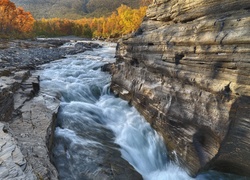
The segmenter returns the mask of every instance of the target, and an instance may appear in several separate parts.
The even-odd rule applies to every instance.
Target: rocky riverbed
[[[32,41],[24,41],[20,40],[8,41],[0,40],[0,68],[3,69],[13,68],[28,69],[35,69],[37,65],[40,65],[58,59],[65,57],[65,55],[70,54],[75,54],[83,52],[89,49],[98,47],[100,44],[92,43],[85,43],[81,42],[75,43],[73,42],[77,40],[63,39],[40,39]],[[66,43],[68,43],[69,46],[59,47]]]
[[[57,171],[50,162],[49,153],[48,149],[51,145],[51,140],[53,133],[53,125],[60,102],[57,94],[50,94],[42,92],[38,93],[40,89],[39,84],[39,75],[34,73],[37,66],[55,60],[62,58],[69,54],[75,54],[99,47],[99,44],[93,43],[86,43],[80,42],[76,43],[70,42],[70,40],[51,39],[49,40],[23,41],[24,40],[6,41],[0,40],[0,132],[1,136],[0,143],[0,179],[23,179],[27,180],[34,179],[58,179]],[[68,46],[61,46],[67,42]]]

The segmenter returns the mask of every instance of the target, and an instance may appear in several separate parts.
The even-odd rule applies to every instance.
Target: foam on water
[[[81,161],[89,161],[89,157],[77,155],[77,153],[83,153],[83,150],[71,152],[69,148],[81,149],[81,145],[85,152],[88,151],[87,146],[102,146],[95,134],[105,134],[106,129],[112,130],[115,136],[114,142],[119,144],[122,155],[146,180],[183,180],[192,179],[184,170],[168,160],[167,153],[162,137],[157,134],[137,111],[134,107],[129,106],[127,102],[113,96],[109,91],[110,75],[101,71],[100,67],[106,63],[115,61],[114,57],[115,49],[114,44],[103,44],[103,48],[92,51],[87,51],[81,54],[70,56],[63,60],[56,61],[52,63],[43,66],[41,74],[41,86],[43,91],[54,91],[58,93],[62,96],[62,101],[58,117],[58,124],[55,133],[57,140],[64,139],[70,145],[66,149],[64,144],[58,144],[53,151],[61,158],[72,162],[71,166],[78,158],[85,157]],[[77,176],[74,167],[66,168],[62,161],[58,161],[59,165],[57,167],[62,168],[61,177],[65,176],[69,173],[72,173],[72,179],[79,179],[80,176]],[[208,178],[200,174],[199,179]],[[80,168],[79,162],[75,168]],[[67,153],[63,154],[66,150]]]

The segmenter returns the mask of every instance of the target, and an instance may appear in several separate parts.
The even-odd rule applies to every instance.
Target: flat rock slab
[[[48,149],[47,144],[49,144],[49,136],[51,133],[51,126],[56,116],[55,115],[57,112],[60,102],[55,96],[55,94],[45,94],[41,92],[36,96],[34,98],[30,98],[30,95],[24,92],[30,92],[32,88],[30,85],[33,81],[38,79],[31,76],[28,80],[22,83],[27,88],[19,89],[14,96],[14,103],[16,108],[15,115],[12,122],[10,124],[10,128],[13,132],[14,137],[17,139],[18,144],[21,148],[21,150],[28,163],[32,166],[33,171],[39,179],[40,176],[44,179],[57,179],[57,172],[53,165],[50,162],[49,153]]]
[[[23,155],[21,152],[20,148],[18,146],[16,141],[7,131],[4,124],[0,122],[0,174],[0,179],[8,180],[19,179],[31,180],[36,179],[36,177],[33,172],[31,168],[28,164]]]

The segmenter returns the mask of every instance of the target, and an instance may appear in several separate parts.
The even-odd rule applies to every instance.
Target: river
[[[67,180],[98,179],[97,174],[101,172],[99,165],[102,160],[102,154],[110,152],[114,154],[112,148],[120,151],[122,158],[128,162],[142,175],[143,179],[150,180],[174,180],[193,179],[182,169],[174,163],[168,160],[167,151],[163,142],[162,137],[158,135],[138,112],[125,101],[116,97],[110,92],[109,88],[111,77],[108,73],[101,71],[101,66],[109,62],[115,62],[115,44],[111,43],[103,43],[103,48],[97,49],[79,54],[67,56],[65,59],[59,60],[42,66],[42,71],[40,72],[41,86],[42,91],[53,91],[57,93],[61,96],[61,103],[58,115],[56,127],[52,160],[58,170],[60,180]],[[199,174],[195,179],[234,179],[229,175],[213,172]]]

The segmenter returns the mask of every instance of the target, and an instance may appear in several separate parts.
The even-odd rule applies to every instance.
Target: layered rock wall
[[[112,80],[112,87],[113,91],[131,102],[145,117],[157,131],[161,133],[170,152],[176,151],[181,165],[189,170],[190,174],[194,175],[199,171],[206,169],[217,169],[228,172],[232,172],[244,175],[250,175],[250,116],[248,112],[250,107],[250,4],[248,0],[237,1],[233,0],[196,0],[192,1],[164,0],[155,0],[148,10],[145,18],[140,28],[137,32],[122,39],[119,43],[117,49],[117,61]]]

